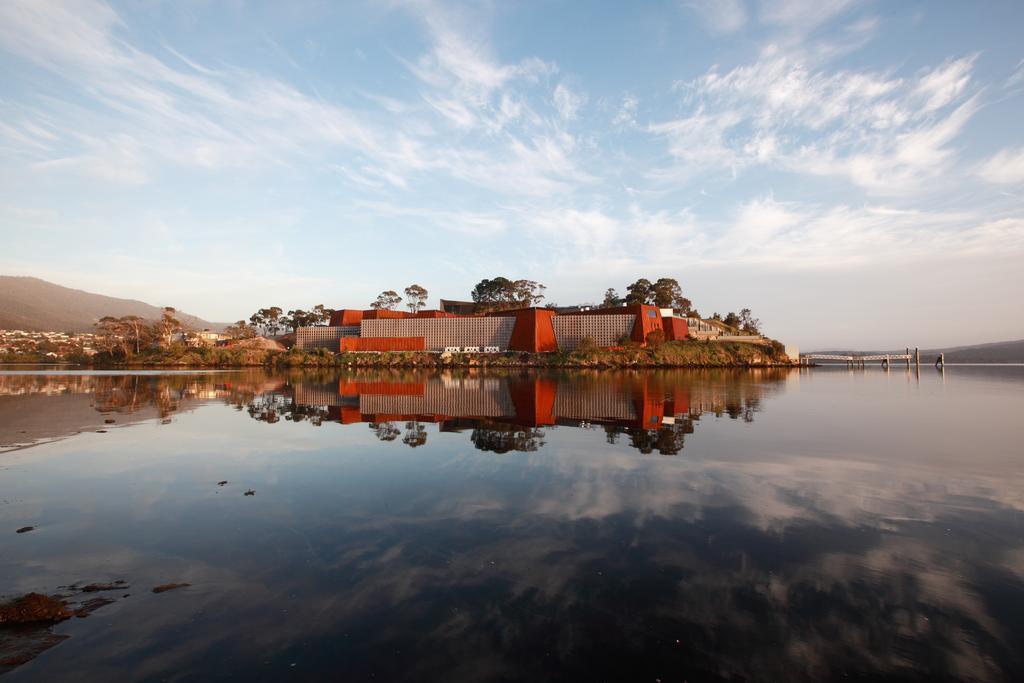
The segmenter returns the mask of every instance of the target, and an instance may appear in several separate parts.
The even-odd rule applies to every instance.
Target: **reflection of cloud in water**
[[[216,465],[266,477],[255,498],[211,501],[194,480],[217,480],[201,463],[208,455],[171,453],[179,480],[156,474],[132,484],[120,509],[81,502],[111,491],[71,492],[67,510],[86,509],[80,535],[96,548],[55,550],[17,568],[56,579],[64,562],[83,572],[118,571],[118,578],[190,581],[192,589],[120,604],[108,630],[79,634],[36,663],[52,678],[74,675],[85,660],[113,678],[112,661],[144,678],[185,675],[281,678],[289,675],[389,680],[574,679],[649,680],[810,680],[871,678],[1010,680],[1024,668],[1021,607],[1024,603],[1024,542],[1019,531],[1024,495],[1019,468],[998,470],[983,455],[954,466],[947,450],[899,459],[878,448],[871,432],[836,445],[846,456],[792,449],[780,438],[805,420],[804,408],[770,402],[753,425],[739,419],[773,395],[762,387],[749,390],[712,378],[728,394],[737,420],[701,418],[678,458],[645,457],[626,441],[608,444],[604,427],[615,419],[643,421],[650,404],[620,403],[591,418],[594,429],[577,429],[564,421],[538,425],[490,424],[494,429],[542,430],[543,444],[528,452],[476,451],[471,431],[488,425],[443,419],[460,434],[432,428],[436,415],[394,415],[368,428],[362,415],[349,427],[295,425],[287,388],[262,405],[282,418],[271,425],[222,410],[205,410],[168,428],[178,443],[195,444],[206,438],[225,453]],[[687,411],[676,411],[678,391],[660,416],[689,414],[708,379],[698,376],[689,386]],[[142,521],[142,538],[117,514],[127,508]],[[121,485],[129,471],[114,463],[102,473]],[[543,392],[534,392],[533,416],[544,415]],[[101,544],[86,524],[109,525]],[[824,379],[800,391],[815,401]],[[331,414],[303,412],[303,423]],[[128,449],[127,434],[111,448]],[[395,439],[378,442],[377,429]]]

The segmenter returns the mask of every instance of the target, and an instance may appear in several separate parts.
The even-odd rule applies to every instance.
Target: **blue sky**
[[[675,276],[702,314],[751,307],[771,335],[806,347],[958,344],[1024,337],[1024,42],[1024,4],[816,0],[628,3],[132,2],[5,0],[0,5],[0,273],[30,275],[102,293],[173,306],[212,320],[233,321],[260,307],[365,307],[380,291],[420,283],[436,298],[462,298],[483,277],[531,278],[548,285],[548,300],[562,305],[600,300],[606,287],[623,288],[638,277]]]

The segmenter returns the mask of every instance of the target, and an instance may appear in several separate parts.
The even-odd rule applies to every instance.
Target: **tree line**
[[[403,290],[405,295],[406,306],[414,314],[423,308],[428,298],[428,290],[417,284],[411,284]],[[403,302],[403,297],[393,290],[384,290],[377,298],[377,299],[369,304],[370,308],[376,310],[392,310]]]
[[[176,309],[172,307],[164,307],[161,312],[161,319],[151,322],[139,316],[132,315],[119,317],[104,316],[95,323],[94,343],[98,351],[126,357],[139,354],[142,350],[156,344],[167,346],[173,342],[175,335],[183,331],[183,326],[176,317]]]
[[[716,312],[710,318],[736,330],[752,334],[760,334],[760,328],[761,324],[760,320],[752,315],[751,309],[747,308],[742,308],[739,313],[731,312],[727,313],[724,317],[720,314]]]
[[[692,306],[691,300],[684,296],[680,285],[676,279],[663,277],[652,282],[646,278],[640,278],[626,287],[626,292],[624,296],[620,296],[614,288],[607,289],[600,307],[605,308],[642,304],[658,306],[660,308],[671,308],[680,314],[698,316],[697,312]]]
[[[250,316],[248,322],[241,320],[225,329],[225,333],[234,338],[244,338],[256,336],[257,332],[262,332],[264,336],[276,336],[282,332],[295,331],[300,327],[317,326],[324,326],[328,325],[334,310],[326,307],[322,304],[318,304],[308,311],[301,309],[293,309],[286,312],[280,307],[274,306],[267,308],[262,308]]]
[[[500,277],[480,280],[471,292],[472,301],[477,304],[477,310],[482,312],[536,306],[544,299],[545,286],[535,281],[524,279],[512,279]],[[393,290],[385,290],[370,304],[370,308],[376,310],[393,310],[405,301],[405,307],[414,314],[423,308],[428,298],[428,290],[417,284],[413,284],[403,289],[404,297]]]

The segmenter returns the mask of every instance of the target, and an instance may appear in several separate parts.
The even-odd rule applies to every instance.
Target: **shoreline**
[[[336,353],[324,348],[305,351],[296,349],[282,351],[228,347],[167,349],[126,359],[96,358],[88,366],[97,369],[144,367],[192,367],[237,368],[241,367],[386,368],[570,368],[589,369],[802,367],[798,362],[792,362],[779,347],[735,342],[690,341],[668,342],[655,346],[626,345],[620,347],[545,353],[512,352],[492,353],[441,353],[422,351],[347,352]]]

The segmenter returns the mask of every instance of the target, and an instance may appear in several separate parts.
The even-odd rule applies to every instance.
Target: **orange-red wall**
[[[425,382],[368,381],[340,379],[338,391],[341,396],[356,396],[361,394],[422,396],[425,394]]]
[[[632,340],[642,344],[646,343],[648,335],[654,331],[664,331],[660,311],[657,307],[646,305],[624,306],[625,310],[635,314],[636,318],[631,336]],[[611,309],[617,311],[623,309]]]
[[[509,390],[515,407],[517,423],[535,426],[555,424],[556,419],[553,412],[554,403],[558,385],[552,380],[544,378],[534,378],[521,380],[509,380]]]
[[[555,314],[553,310],[532,308],[506,312],[516,318],[509,344],[510,350],[529,352],[553,352],[558,350],[552,321]]]
[[[420,351],[425,350],[425,337],[342,337],[340,341],[340,352],[373,351]]]
[[[359,325],[363,317],[363,311],[352,309],[341,309],[333,312],[330,319],[330,325],[335,327],[340,326],[350,326]]]
[[[685,319],[673,317],[667,318],[662,317],[665,339],[669,341],[678,340],[685,340],[688,336],[688,324]]]

